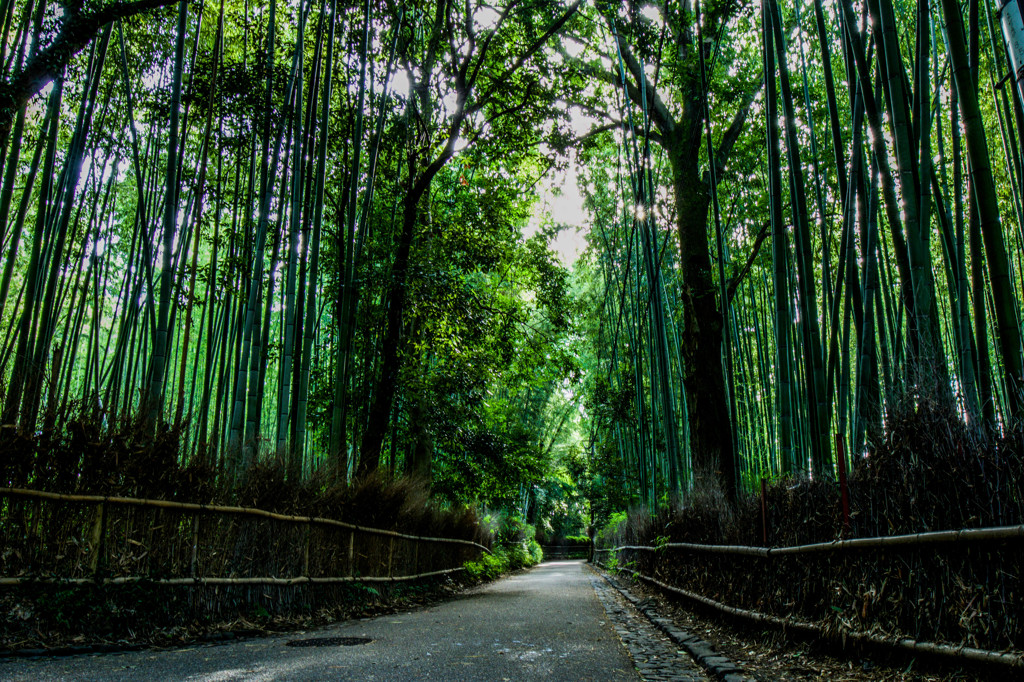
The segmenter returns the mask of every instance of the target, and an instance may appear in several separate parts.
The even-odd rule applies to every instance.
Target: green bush
[[[534,565],[543,560],[543,551],[539,543],[534,540],[529,543],[529,551],[531,559]]]
[[[494,553],[482,555],[478,561],[469,561],[464,564],[467,574],[473,581],[494,580],[509,569],[507,556],[499,550]]]
[[[492,554],[483,556],[478,560],[464,563],[467,574],[473,580],[491,580],[510,570],[532,567],[542,560],[543,552],[535,538],[536,532],[534,527],[526,523],[517,515],[494,516],[490,515],[486,519],[497,526],[495,534],[496,542]]]
[[[517,515],[513,514],[505,515],[502,520],[497,533],[496,540],[498,544],[507,546],[534,539],[536,536],[536,532],[535,528],[524,521]]]
[[[623,532],[627,526],[628,516],[626,511],[613,513],[606,524],[597,532],[595,545],[602,548],[613,547],[619,544]]]

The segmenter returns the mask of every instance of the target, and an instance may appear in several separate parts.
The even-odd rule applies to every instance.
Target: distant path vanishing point
[[[398,614],[345,622],[310,631],[216,645],[56,659],[0,660],[0,680],[31,681],[55,680],[92,681],[257,682],[315,680],[484,680],[491,681],[550,680],[583,681],[639,680],[632,663],[610,624],[581,560],[544,563],[533,569],[472,590],[451,601]],[[287,646],[289,641],[331,637],[370,638],[370,643],[353,646]]]

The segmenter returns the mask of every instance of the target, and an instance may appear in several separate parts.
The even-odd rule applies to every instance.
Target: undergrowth
[[[269,594],[264,589],[245,598],[236,593],[236,599],[226,602],[216,594],[217,588],[195,588],[156,586],[145,582],[127,586],[110,586],[87,584],[72,586],[35,585],[17,594],[7,593],[0,597],[0,608],[6,616],[0,629],[0,651],[101,643],[140,643],[163,646],[308,628],[347,618],[375,616],[447,598],[462,588],[466,581],[457,578],[446,577],[409,584],[404,583],[373,585],[360,583],[316,588],[283,588],[295,593],[297,605],[282,613],[276,604],[279,593]],[[195,603],[217,604],[217,608],[194,610]],[[182,614],[191,612],[193,616],[183,619]]]
[[[542,560],[543,552],[535,537],[536,533],[534,526],[526,523],[517,515],[485,515],[485,522],[496,528],[496,540],[491,553],[483,553],[478,560],[467,561],[463,565],[469,578],[474,581],[493,580],[510,571],[534,566]]]
[[[653,515],[642,508],[614,515],[597,534],[598,546],[658,545],[666,542],[782,546],[831,541],[844,537],[871,537],[1024,523],[1024,437],[1019,429],[999,437],[965,424],[956,414],[926,405],[891,412],[885,438],[855,463],[849,479],[850,529],[844,532],[838,484],[831,480],[784,477],[769,482],[766,490],[767,532],[764,538],[760,496],[748,495],[731,507],[717,488],[706,484],[691,490],[680,505]],[[862,630],[998,650],[1024,648],[1024,556],[1012,542],[815,554],[767,559],[718,554],[694,554],[674,549],[651,552],[621,552],[616,559],[664,581],[733,606],[800,620],[821,622],[832,631]]]
[[[413,575],[449,568],[479,554],[476,548],[391,539],[327,526],[313,526],[248,516],[196,515],[186,511],[109,505],[102,514],[96,505],[0,497],[0,575],[52,579],[135,576],[143,581],[125,585],[29,583],[6,591],[0,600],[0,647],[61,642],[84,636],[88,641],[118,639],[158,640],[183,636],[234,622],[264,624],[332,613],[343,615],[394,601],[396,595],[413,595],[437,584],[380,587],[356,583],[347,585],[178,587],[151,583],[158,578],[196,577]],[[302,480],[291,480],[281,458],[263,459],[244,471],[230,472],[222,456],[205,450],[182,464],[184,430],[163,425],[154,432],[140,420],[113,420],[80,411],[68,410],[45,421],[48,426],[32,436],[6,429],[0,432],[0,485],[69,494],[116,496],[255,508],[293,516],[326,518],[413,535],[465,539],[490,547],[496,535],[473,507],[447,507],[437,504],[422,481],[376,474],[349,482],[337,479],[327,467]],[[511,545],[502,551],[513,565],[522,560]]]
[[[162,424],[155,430],[140,418],[109,419],[106,415],[70,407],[46,420],[47,427],[32,435],[6,430],[0,437],[0,486],[23,487],[57,493],[103,495],[251,507],[283,514],[341,519],[365,526],[472,540],[487,545],[491,540],[489,532],[482,526],[476,510],[470,507],[442,507],[434,502],[426,485],[413,478],[393,477],[382,471],[350,482],[338,479],[332,467],[325,466],[299,481],[288,478],[283,457],[271,456],[258,460],[245,470],[233,471],[228,465],[229,454],[201,447],[196,455],[184,462],[186,428]]]

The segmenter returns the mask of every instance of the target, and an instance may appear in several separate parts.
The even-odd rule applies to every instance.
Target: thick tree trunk
[[[421,397],[416,396],[410,411],[410,420],[414,434],[414,442],[405,459],[404,473],[408,476],[418,478],[429,485],[431,478],[431,469],[433,449],[432,439],[424,424],[429,406]]]
[[[686,396],[694,480],[713,477],[719,481],[727,497],[733,501],[737,493],[736,470],[728,400],[726,395],[722,353],[723,332],[721,312],[718,305],[707,236],[707,221],[710,204],[710,194],[706,182],[700,178],[696,160],[688,153],[683,144],[667,146],[672,166],[680,253],[680,272],[683,284],[682,302],[684,321],[681,337],[685,368],[683,380]]]
[[[373,394],[373,401],[368,416],[367,426],[361,442],[357,475],[362,476],[375,471],[379,466],[382,443],[389,427],[392,408],[400,366],[399,350],[404,310],[407,297],[406,281],[412,243],[418,218],[418,203],[422,192],[411,192],[404,201],[402,231],[396,249],[389,290],[385,332],[381,347],[381,369]]]

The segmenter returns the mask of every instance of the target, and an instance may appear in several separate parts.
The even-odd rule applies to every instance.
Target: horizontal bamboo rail
[[[648,551],[656,552],[665,549],[679,549],[697,552],[753,556],[768,558],[776,556],[883,548],[902,547],[917,545],[946,544],[961,542],[992,542],[1024,539],[1024,525],[926,532],[902,535],[841,540],[784,547],[762,547],[738,545],[717,545],[690,543],[667,543],[657,546],[630,545],[594,550],[598,552],[615,552],[623,550]]]
[[[821,626],[811,623],[783,618],[755,611],[732,607],[704,596],[668,584],[633,570],[620,568],[653,585],[726,614],[755,622],[798,631],[823,639],[839,640],[843,644],[850,642],[897,649],[918,654],[925,654],[986,664],[995,664],[1012,668],[1024,668],[1024,654],[998,652],[962,646],[955,646],[929,642],[921,642],[907,638],[888,638],[864,632],[827,633]]]
[[[102,504],[169,509],[195,513],[250,516],[285,522],[332,526],[365,533],[424,542],[459,544],[476,547],[491,555],[489,548],[473,541],[455,538],[444,538],[412,535],[389,530],[373,528],[331,519],[319,517],[286,515],[259,509],[243,507],[177,502],[172,501],[105,496],[62,494],[28,489],[0,487],[0,497],[19,497],[33,499],[43,499],[82,504]]]
[[[258,585],[288,586],[310,584],[373,583],[410,581],[449,574],[465,570],[462,566],[454,568],[403,576],[381,576],[309,577],[303,576],[291,578],[257,577],[227,578],[208,577],[153,579],[136,576],[109,578],[99,580],[94,578],[80,578],[68,579],[44,577],[16,577],[0,578],[0,586],[17,586],[29,584],[48,584],[69,585],[90,584],[119,585],[146,582],[148,584],[167,586],[205,586]]]

